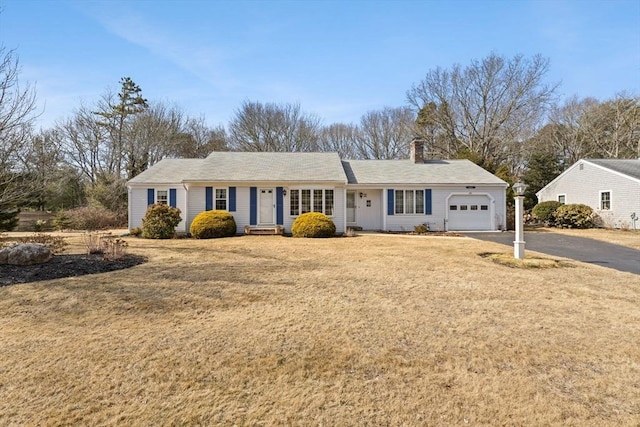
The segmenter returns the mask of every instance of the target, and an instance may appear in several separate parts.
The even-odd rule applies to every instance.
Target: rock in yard
[[[25,265],[30,265],[44,263],[50,260],[52,256],[51,249],[41,244],[29,243],[19,244],[9,247],[0,250],[0,264]]]

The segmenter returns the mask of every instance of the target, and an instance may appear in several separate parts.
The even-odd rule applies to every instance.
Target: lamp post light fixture
[[[514,258],[522,260],[525,256],[525,243],[524,238],[523,215],[523,205],[524,193],[527,186],[520,182],[516,182],[512,187],[515,194],[515,229],[514,252]]]

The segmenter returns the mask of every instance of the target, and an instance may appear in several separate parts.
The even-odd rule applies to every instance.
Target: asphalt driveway
[[[594,264],[625,272],[629,272],[640,275],[640,250],[630,248],[587,238],[571,236],[550,232],[525,232],[526,249],[550,255],[563,257],[582,262]],[[468,237],[480,240],[500,243],[513,247],[514,232],[479,232],[477,233],[463,233]]]

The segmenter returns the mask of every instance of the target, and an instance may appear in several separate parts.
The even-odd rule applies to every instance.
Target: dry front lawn
[[[512,268],[494,263],[480,253],[510,253],[511,248],[461,237],[367,235],[358,237],[315,240],[257,236],[201,241],[187,239],[163,241],[129,239],[129,252],[149,257],[149,262],[128,270],[0,288],[0,425],[502,425],[637,426],[640,422],[640,276],[571,261],[560,268]]]

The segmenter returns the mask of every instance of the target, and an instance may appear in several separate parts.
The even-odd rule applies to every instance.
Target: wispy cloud
[[[229,52],[212,44],[199,44],[197,40],[169,30],[170,26],[159,22],[153,22],[151,18],[138,13],[131,7],[124,5],[125,11],[121,9],[115,11],[107,7],[101,7],[99,11],[94,9],[90,14],[106,31],[130,43],[145,49],[151,54],[168,62],[185,71],[218,90],[224,91],[239,85],[241,83],[228,71],[225,61],[231,56]]]

